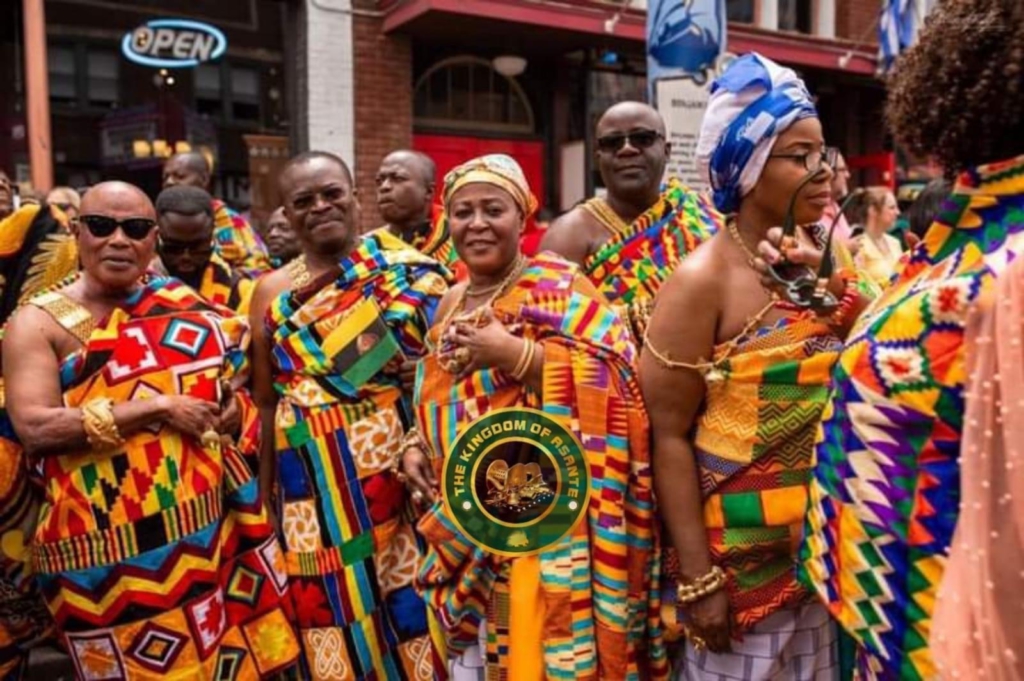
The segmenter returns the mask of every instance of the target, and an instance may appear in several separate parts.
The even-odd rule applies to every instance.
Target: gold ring
[[[422,502],[424,497],[423,493],[419,490],[415,490],[411,496],[413,502],[418,503]]]
[[[454,351],[453,358],[456,362],[462,365],[465,365],[469,363],[471,358],[471,354],[469,349],[465,347],[460,347]]]
[[[219,445],[220,441],[220,436],[216,431],[211,428],[202,433],[201,437],[201,441],[204,448],[213,448]]]
[[[700,652],[706,649],[706,641],[702,637],[695,635],[691,635],[690,640],[696,652]]]

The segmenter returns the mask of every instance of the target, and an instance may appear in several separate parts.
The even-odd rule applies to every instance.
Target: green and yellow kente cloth
[[[481,623],[487,629],[487,679],[655,679],[667,677],[667,661],[660,634],[658,596],[655,588],[659,568],[651,476],[648,423],[635,377],[636,352],[627,327],[575,266],[549,253],[531,258],[517,283],[494,304],[495,317],[516,333],[541,344],[544,352],[543,389],[539,395],[497,369],[482,370],[458,381],[439,366],[436,353],[426,356],[419,365],[414,403],[419,427],[434,453],[439,478],[444,455],[467,425],[490,410],[513,406],[537,407],[566,426],[583,443],[592,473],[593,485],[587,520],[554,547],[532,557],[504,558],[481,550],[458,531],[440,500],[418,524],[429,548],[419,568],[418,586],[440,619],[453,655],[477,643]],[[435,326],[430,337],[435,346],[443,329]]]
[[[218,199],[214,199],[212,205],[214,212],[214,240],[215,252],[235,270],[243,275],[254,279],[271,270],[270,260],[265,245],[247,220]]]
[[[80,679],[225,678],[252,679],[274,675],[295,665],[299,654],[283,554],[263,507],[256,482],[234,444],[208,445],[159,421],[128,435],[122,445],[102,451],[85,448],[48,456],[40,461],[46,491],[32,548],[36,578]],[[117,404],[164,395],[185,395],[216,402],[221,381],[243,380],[249,326],[239,317],[224,317],[179,280],[156,278],[143,285],[104,319],[94,322],[88,312],[57,289],[37,296],[30,301],[85,344],[61,362],[60,376],[65,406],[75,409],[101,397]]]
[[[704,517],[712,560],[726,572],[734,630],[741,633],[780,609],[801,604],[810,593],[797,582],[795,564],[807,503],[816,430],[826,402],[830,373],[842,344],[828,325],[808,312],[789,312],[787,316],[734,341],[716,346],[712,362],[723,380],[708,380],[705,404],[694,430],[694,446],[704,504]],[[663,590],[667,629],[675,638],[682,632],[675,606],[674,555],[665,571],[668,588]]]
[[[442,638],[432,628],[425,604],[412,585],[419,551],[410,521],[404,485],[393,474],[390,467],[412,418],[397,370],[403,357],[416,358],[424,354],[424,337],[447,285],[445,268],[385,231],[365,235],[356,249],[339,263],[338,270],[280,295],[269,306],[266,323],[271,340],[275,391],[279,394],[275,428],[276,470],[288,576],[304,653],[304,679],[426,679],[446,677]]]

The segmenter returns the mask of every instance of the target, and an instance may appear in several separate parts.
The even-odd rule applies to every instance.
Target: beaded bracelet
[[[725,586],[726,582],[726,574],[717,564],[706,574],[687,584],[677,584],[677,604],[682,605],[688,605],[713,594]]]
[[[839,274],[844,283],[844,292],[838,303],[837,308],[828,316],[828,324],[831,326],[842,326],[849,321],[849,317],[859,297],[859,277],[855,270],[843,269]]]

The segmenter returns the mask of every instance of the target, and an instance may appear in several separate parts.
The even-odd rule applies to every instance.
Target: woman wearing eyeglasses
[[[177,280],[144,277],[156,243],[154,208],[141,189],[111,181],[94,187],[84,199],[77,239],[82,271],[76,277],[34,297],[12,317],[3,343],[3,366],[11,421],[26,454],[43,469],[44,500],[32,542],[34,575],[79,677],[151,678],[155,671],[180,678],[213,678],[229,655],[239,677],[258,678],[294,664],[299,648],[290,623],[292,606],[285,596],[283,556],[260,502],[257,483],[231,439],[221,436],[230,432],[234,408],[221,406],[223,385],[242,381],[248,332],[243,319],[225,317]]]
[[[698,161],[711,180],[716,208],[728,216],[726,228],[686,259],[657,295],[641,361],[641,384],[653,428],[655,488],[671,554],[663,569],[663,611],[667,634],[681,642],[674,656],[676,679],[706,678],[820,680],[836,675],[836,632],[827,612],[797,581],[794,565],[806,507],[814,437],[825,402],[827,381],[849,318],[860,303],[852,271],[820,282],[840,304],[824,315],[764,289],[754,265],[757,246],[769,229],[785,223],[791,208],[797,227],[791,245],[794,249],[825,244],[826,229],[816,226],[831,201],[831,173],[818,115],[804,84],[794,73],[755,53],[737,59],[713,86],[698,145]]]
[[[658,679],[666,673],[651,579],[656,570],[647,423],[634,376],[635,349],[626,325],[575,266],[549,253],[527,258],[520,251],[520,234],[537,204],[516,161],[506,156],[489,155],[470,161],[447,174],[443,194],[455,248],[469,272],[469,281],[455,286],[443,299],[428,339],[435,350],[419,363],[414,400],[420,432],[408,441],[401,458],[416,497],[436,501],[418,527],[429,546],[417,582],[445,628],[456,681],[475,681],[500,675],[513,679]],[[458,433],[482,415],[500,408],[538,408],[579,438],[593,476],[588,511],[572,532],[536,555],[509,558],[475,546],[456,526],[434,483]],[[521,491],[513,473],[492,475],[488,465],[488,485],[510,493],[491,502],[490,512],[530,512],[532,493]],[[425,456],[433,451],[437,475]]]

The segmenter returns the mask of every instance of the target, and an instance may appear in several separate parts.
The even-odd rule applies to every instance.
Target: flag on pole
[[[883,71],[888,71],[893,65],[898,56],[916,42],[917,36],[924,23],[924,19],[935,4],[937,0],[886,0],[881,13],[879,24],[880,64]]]

